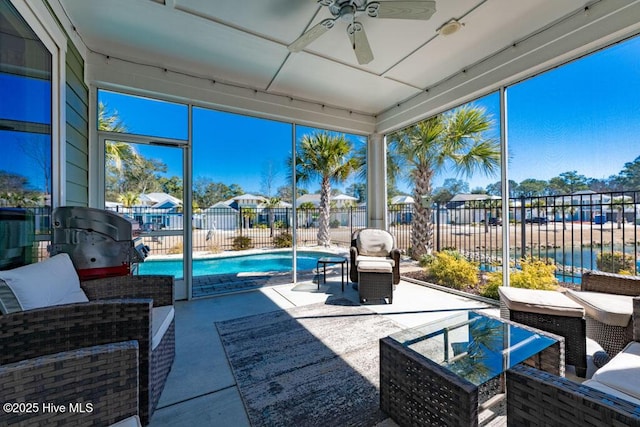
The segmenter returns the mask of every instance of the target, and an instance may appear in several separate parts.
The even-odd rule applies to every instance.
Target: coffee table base
[[[504,388],[504,373],[479,387],[453,373],[427,358],[403,346],[393,339],[388,337],[380,339],[380,406],[399,426],[479,426],[479,417],[485,422],[491,421],[480,412],[489,404],[500,404],[500,394]],[[564,341],[561,337],[539,331],[537,332],[559,339],[556,343],[524,362],[539,369],[564,377]]]

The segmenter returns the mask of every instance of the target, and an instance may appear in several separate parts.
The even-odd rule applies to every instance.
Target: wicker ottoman
[[[585,308],[587,336],[597,342],[608,353],[609,357],[613,357],[621,351],[627,344],[633,340],[633,324],[631,320],[633,312],[633,296],[610,294],[599,292],[580,292],[568,290],[567,295]]]
[[[361,303],[373,300],[383,300],[388,298],[390,304],[392,303],[393,295],[393,276],[392,267],[390,263],[382,261],[360,261],[357,265],[358,275],[359,279],[358,284],[359,298]]]
[[[499,287],[501,310],[501,317],[529,326],[561,336],[565,338],[566,363],[575,367],[576,375],[582,378],[586,377],[587,363],[585,310],[581,305],[566,296],[562,292],[506,287]]]

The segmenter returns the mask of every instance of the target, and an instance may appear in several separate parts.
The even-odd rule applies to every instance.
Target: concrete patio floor
[[[250,426],[242,401],[214,323],[220,321],[304,305],[323,302],[330,298],[345,297],[357,302],[359,296],[349,283],[345,285],[344,294],[341,290],[340,276],[331,275],[318,291],[316,283],[306,282],[269,287],[251,291],[192,301],[180,301],[176,303],[176,358],[158,406],[149,426],[232,426],[237,427]],[[403,281],[395,289],[393,305],[365,305],[371,310],[388,317],[407,328],[439,319],[459,310],[481,309],[498,316],[499,310],[484,303]],[[384,425],[395,425],[388,420]]]

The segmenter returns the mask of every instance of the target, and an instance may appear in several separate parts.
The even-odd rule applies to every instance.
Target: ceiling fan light
[[[448,36],[453,34],[460,30],[462,28],[463,24],[459,22],[459,21],[455,19],[451,19],[451,20],[441,26],[437,31],[440,35],[444,36]]]

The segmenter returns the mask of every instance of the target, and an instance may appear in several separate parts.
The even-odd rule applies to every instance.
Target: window
[[[52,200],[52,55],[36,34],[8,0],[0,0],[0,95],[0,150],[3,154],[0,158],[0,209],[4,212],[21,212],[28,217],[30,237],[20,244],[31,245],[37,234],[49,234],[49,217]],[[0,254],[9,252],[17,248],[0,247]],[[25,258],[22,263],[31,262],[31,256],[24,251]],[[11,244],[5,241],[3,245]]]

